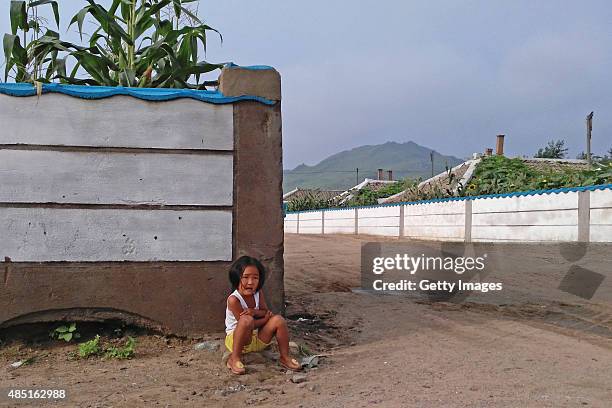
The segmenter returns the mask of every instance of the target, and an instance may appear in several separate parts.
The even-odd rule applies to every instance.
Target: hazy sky
[[[494,146],[496,133],[506,133],[506,152],[511,155],[532,154],[550,139],[565,139],[572,159],[584,148],[585,130],[584,117],[594,110],[593,151],[600,154],[612,147],[612,7],[609,0],[593,1],[530,0],[482,1],[379,1],[201,0],[200,14],[208,23],[221,31],[224,37],[223,46],[211,36],[207,59],[213,62],[233,61],[242,65],[267,64],[277,68],[283,77],[283,119],[285,168],[292,168],[301,163],[313,164],[333,153],[365,144],[412,141],[460,157]],[[62,1],[64,24],[85,1]],[[0,23],[0,32],[9,31],[8,4],[6,0]],[[77,39],[73,32],[66,37]]]

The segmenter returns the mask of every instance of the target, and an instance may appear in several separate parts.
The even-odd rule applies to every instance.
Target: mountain
[[[365,178],[377,179],[377,169],[383,168],[387,177],[386,170],[392,170],[394,179],[398,180],[407,177],[421,177],[425,179],[431,176],[430,149],[410,141],[405,143],[389,142],[378,145],[366,145],[332,155],[314,166],[302,164],[291,170],[284,170],[284,177],[283,188],[286,193],[296,188],[347,189],[361,182]],[[434,151],[434,175],[445,170],[446,166],[452,167],[462,162],[458,157],[446,156]],[[359,168],[359,173],[357,178],[356,168]]]

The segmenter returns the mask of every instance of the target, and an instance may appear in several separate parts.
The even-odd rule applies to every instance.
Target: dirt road
[[[62,387],[68,389],[69,399],[65,406],[88,407],[184,407],[221,406],[360,407],[364,406],[403,407],[610,407],[612,399],[612,306],[605,296],[589,301],[558,293],[546,278],[536,273],[527,277],[529,290],[519,281],[507,280],[508,291],[498,298],[470,297],[459,303],[427,301],[410,297],[351,292],[360,284],[360,246],[363,241],[391,241],[383,238],[344,236],[305,236],[287,235],[285,261],[288,316],[294,341],[321,355],[319,367],[306,373],[306,381],[298,384],[272,361],[259,356],[248,364],[249,374],[242,377],[232,377],[220,363],[220,353],[194,350],[194,341],[147,335],[138,336],[137,358],[126,361],[104,360],[70,360],[68,354],[75,346],[28,345],[18,342],[3,344],[0,349],[0,388]],[[32,365],[11,369],[9,363],[35,356]],[[608,294],[611,281],[607,279],[599,290]],[[221,340],[223,332],[210,336],[210,340]],[[529,262],[528,252],[521,261]],[[9,406],[28,406],[12,402]]]

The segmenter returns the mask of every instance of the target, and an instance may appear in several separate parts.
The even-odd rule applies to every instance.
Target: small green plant
[[[89,358],[90,356],[99,355],[101,351],[100,346],[100,335],[95,335],[97,336],[93,339],[78,345],[78,353],[79,357],[84,358]]]
[[[72,323],[68,326],[64,325],[60,326],[51,331],[49,334],[51,338],[59,340],[63,340],[69,343],[73,338],[75,339],[80,338],[80,334],[76,330],[76,323]]]
[[[105,357],[110,359],[111,358],[123,360],[124,359],[129,359],[133,358],[135,354],[136,340],[129,335],[125,346],[121,347],[109,346],[105,351]]]

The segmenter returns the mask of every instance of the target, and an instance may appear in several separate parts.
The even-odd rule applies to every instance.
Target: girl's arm
[[[228,307],[230,311],[231,311],[236,319],[237,320],[239,320],[241,315],[243,315],[243,310],[239,300],[234,296],[229,296],[227,302]]]
[[[236,320],[240,320],[240,317],[247,314],[254,317],[254,328],[258,328],[264,326],[268,322],[269,318],[265,313],[259,318],[254,315],[254,312],[262,312],[254,309],[250,309],[243,310],[239,300],[234,296],[230,296],[227,301],[228,307],[230,311],[234,314]]]
[[[245,310],[240,314],[242,315],[246,314],[250,315],[256,319],[262,318],[266,316],[268,314],[269,310],[263,294],[263,291],[259,291],[259,309],[254,309],[250,308]]]

